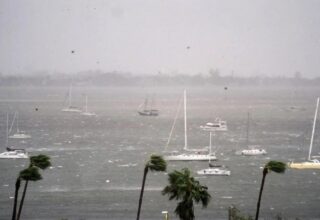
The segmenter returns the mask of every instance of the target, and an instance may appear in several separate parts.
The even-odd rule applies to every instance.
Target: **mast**
[[[8,143],[9,129],[9,116],[7,111],[7,113],[6,128],[6,148],[8,148]]]
[[[85,112],[88,112],[88,108],[87,104],[88,100],[88,96],[86,94],[86,99]]]
[[[246,138],[246,142],[248,148],[249,145],[249,133],[250,119],[250,113],[248,110],[247,117],[247,125]]]
[[[186,150],[188,145],[187,140],[187,115],[186,108],[187,104],[186,101],[187,103],[186,96],[186,89],[184,89],[184,122],[185,138],[185,144],[184,149]]]
[[[209,164],[210,166],[211,159],[211,155],[212,141],[212,133],[210,130],[209,134],[210,132],[209,146]]]
[[[155,103],[154,104],[155,100],[154,101],[155,97],[155,94],[152,94],[151,99],[150,109],[151,111],[154,107]]]
[[[145,99],[144,106],[144,111],[148,110],[147,109],[148,104],[149,100],[148,102],[148,95]]]
[[[165,151],[167,151],[167,149],[171,140],[172,134],[173,134],[173,130],[174,130],[177,119],[180,112],[180,111],[182,104],[182,98],[180,98],[177,110],[175,116],[174,120],[169,136],[167,143],[165,147]]]
[[[309,162],[311,159],[311,155],[313,144],[314,135],[316,123],[318,110],[319,104],[319,98],[318,96],[317,101],[316,108],[314,117],[313,126],[311,138],[309,150],[308,158]]]
[[[72,83],[69,88],[69,93],[68,106],[69,108],[71,106],[71,102],[72,90]]]
[[[17,133],[19,133],[19,129],[18,118],[18,112],[16,112],[16,119],[17,129]]]
[[[16,120],[16,116],[17,112],[15,112],[13,118],[10,128],[8,132],[8,134],[10,134],[13,128],[15,120]]]

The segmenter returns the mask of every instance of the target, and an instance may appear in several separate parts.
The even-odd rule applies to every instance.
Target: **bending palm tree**
[[[286,169],[286,164],[282,162],[274,161],[269,161],[265,166],[263,170],[263,175],[260,189],[259,196],[257,204],[257,208],[256,213],[255,220],[258,220],[259,216],[260,205],[261,201],[262,195],[263,190],[266,176],[268,173],[272,171],[276,173],[284,173]]]
[[[16,212],[17,206],[18,196],[19,188],[20,190],[21,181],[20,177],[18,177],[15,184],[15,190],[14,203],[12,216],[12,220],[15,220],[16,218]]]
[[[162,192],[163,195],[168,194],[169,196],[169,200],[175,199],[177,200],[181,200],[176,207],[175,212],[181,220],[192,220],[195,218],[194,213],[194,207],[193,202],[197,203],[197,204],[201,202],[203,207],[207,207],[211,198],[210,194],[207,192],[208,188],[202,185],[196,180],[191,175],[189,169],[185,168],[180,171],[176,171],[176,170],[169,174],[169,185],[164,188]]]
[[[28,168],[21,171],[18,178],[21,180],[25,180],[25,184],[18,212],[16,219],[19,220],[24,202],[25,197],[29,181],[37,181],[42,179],[42,177],[39,171],[39,168],[43,170],[51,166],[50,159],[48,156],[44,155],[37,155],[39,156],[34,156],[30,157],[30,164]]]
[[[136,219],[139,220],[143,196],[145,184],[147,174],[149,170],[152,171],[166,171],[166,166],[167,166],[166,162],[163,158],[162,156],[156,155],[151,155],[150,159],[147,162],[145,166],[144,171],[143,177],[141,190],[140,195],[138,208],[137,217]]]

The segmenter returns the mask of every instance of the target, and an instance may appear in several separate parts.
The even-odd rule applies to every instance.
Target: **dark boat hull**
[[[143,111],[138,111],[139,115],[144,116],[158,116],[159,114],[158,110],[145,110]]]

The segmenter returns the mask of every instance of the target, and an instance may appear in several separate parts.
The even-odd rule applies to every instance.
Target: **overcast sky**
[[[0,72],[4,74],[24,73],[45,70],[50,73],[59,72],[75,72],[84,70],[121,71],[150,74],[165,73],[186,73],[190,74],[207,73],[210,68],[218,68],[223,75],[231,74],[232,70],[236,76],[268,75],[292,76],[298,70],[304,77],[315,77],[320,75],[320,1],[316,0],[260,0],[120,0],[18,0],[0,0]]]

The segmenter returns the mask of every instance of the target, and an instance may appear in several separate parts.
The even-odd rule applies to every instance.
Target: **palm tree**
[[[145,184],[147,174],[149,170],[152,171],[166,171],[167,164],[166,163],[162,156],[156,155],[151,155],[150,158],[145,165],[143,177],[142,184],[139,201],[138,209],[137,214],[137,218],[135,219],[139,220],[143,196]]]
[[[262,194],[264,186],[266,175],[270,172],[280,173],[284,173],[286,169],[286,164],[282,162],[276,161],[269,161],[265,166],[263,170],[263,175],[260,189],[259,196],[257,204],[257,208],[256,213],[255,220],[258,220],[259,216],[260,206]]]
[[[29,181],[37,181],[42,179],[42,177],[39,171],[39,168],[43,170],[51,166],[50,157],[43,155],[39,154],[41,155],[30,157],[30,163],[28,168],[21,171],[18,178],[25,181],[25,183],[24,188],[17,216],[17,218],[15,219],[19,220],[24,202],[25,197]]]
[[[20,190],[21,181],[20,177],[18,177],[15,184],[15,190],[14,203],[12,216],[12,220],[15,220],[16,218],[16,212],[17,206],[18,196],[19,188]]]
[[[175,210],[176,215],[178,215],[181,220],[194,220],[195,216],[194,215],[194,207],[193,202],[197,203],[197,204],[201,202],[203,208],[207,207],[210,201],[211,197],[206,186],[200,184],[200,182],[194,179],[191,175],[189,169],[185,168],[180,171],[175,170],[169,174],[169,185],[164,188],[162,192],[163,195],[168,194],[170,200],[175,199],[180,201],[177,206]]]

